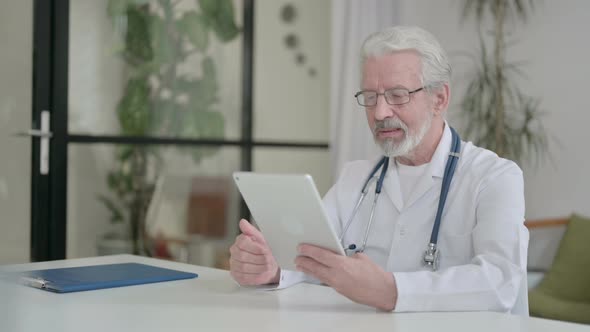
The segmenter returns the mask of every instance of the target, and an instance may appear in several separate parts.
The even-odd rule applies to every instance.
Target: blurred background
[[[133,253],[226,269],[229,247],[238,233],[237,220],[250,216],[231,179],[232,171],[311,173],[321,195],[326,194],[344,162],[377,155],[363,112],[353,99],[359,83],[358,49],[367,34],[392,25],[418,25],[434,33],[448,53],[453,67],[452,101],[447,118],[463,137],[518,162],[525,174],[526,218],[531,226],[531,272],[549,270],[571,214],[590,216],[590,177],[585,174],[590,165],[588,150],[590,114],[586,99],[590,52],[586,34],[590,29],[590,2],[583,0],[546,1],[400,0],[2,0],[0,8],[0,264],[72,258],[121,253]]]

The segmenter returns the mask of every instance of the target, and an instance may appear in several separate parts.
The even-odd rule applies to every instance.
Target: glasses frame
[[[411,100],[411,95],[417,92],[424,90],[427,86],[423,86],[421,87],[410,91],[409,89],[405,88],[394,88],[386,90],[382,93],[372,90],[362,90],[357,92],[354,96],[360,106],[369,107],[373,107],[377,105],[378,98],[381,94],[384,98],[387,104],[392,105],[401,105],[409,103]],[[408,95],[408,100],[402,103],[390,103],[388,99],[385,95],[389,92],[394,90],[402,90],[407,91]],[[359,101],[359,96],[367,92],[372,92],[376,94],[375,102],[376,103],[371,105],[363,104]]]

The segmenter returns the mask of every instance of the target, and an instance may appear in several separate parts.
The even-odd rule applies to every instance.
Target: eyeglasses
[[[375,91],[367,90],[356,92],[355,97],[359,105],[367,107],[372,107],[377,105],[377,100],[379,95],[383,95],[386,101],[390,105],[400,105],[408,103],[410,100],[410,95],[426,88],[424,86],[417,89],[410,91],[404,88],[395,88],[384,91],[383,93],[379,93]]]

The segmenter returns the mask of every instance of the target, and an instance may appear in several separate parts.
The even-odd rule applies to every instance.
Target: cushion
[[[539,285],[529,295],[530,309],[531,315],[557,319],[572,320],[567,318],[576,318],[578,314],[585,313],[577,321],[584,320],[590,324],[590,219],[573,214],[568,223],[567,229],[561,241],[552,265]]]
[[[590,324],[590,303],[578,302],[564,300],[544,293],[537,288],[529,293],[529,306],[530,314],[534,316],[558,320],[567,321],[585,324]]]

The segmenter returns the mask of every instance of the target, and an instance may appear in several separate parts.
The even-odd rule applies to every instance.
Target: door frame
[[[52,136],[49,142],[49,172],[45,175],[41,174],[40,145],[40,138],[31,138],[32,153],[31,162],[31,244],[30,257],[31,261],[45,261],[65,258],[66,250],[66,209],[67,165],[67,148],[66,139],[67,131],[68,43],[69,20],[60,20],[60,13],[69,13],[69,1],[59,0],[34,0],[33,9],[33,77],[32,128],[39,129],[42,110],[49,111],[51,117],[50,126]]]

